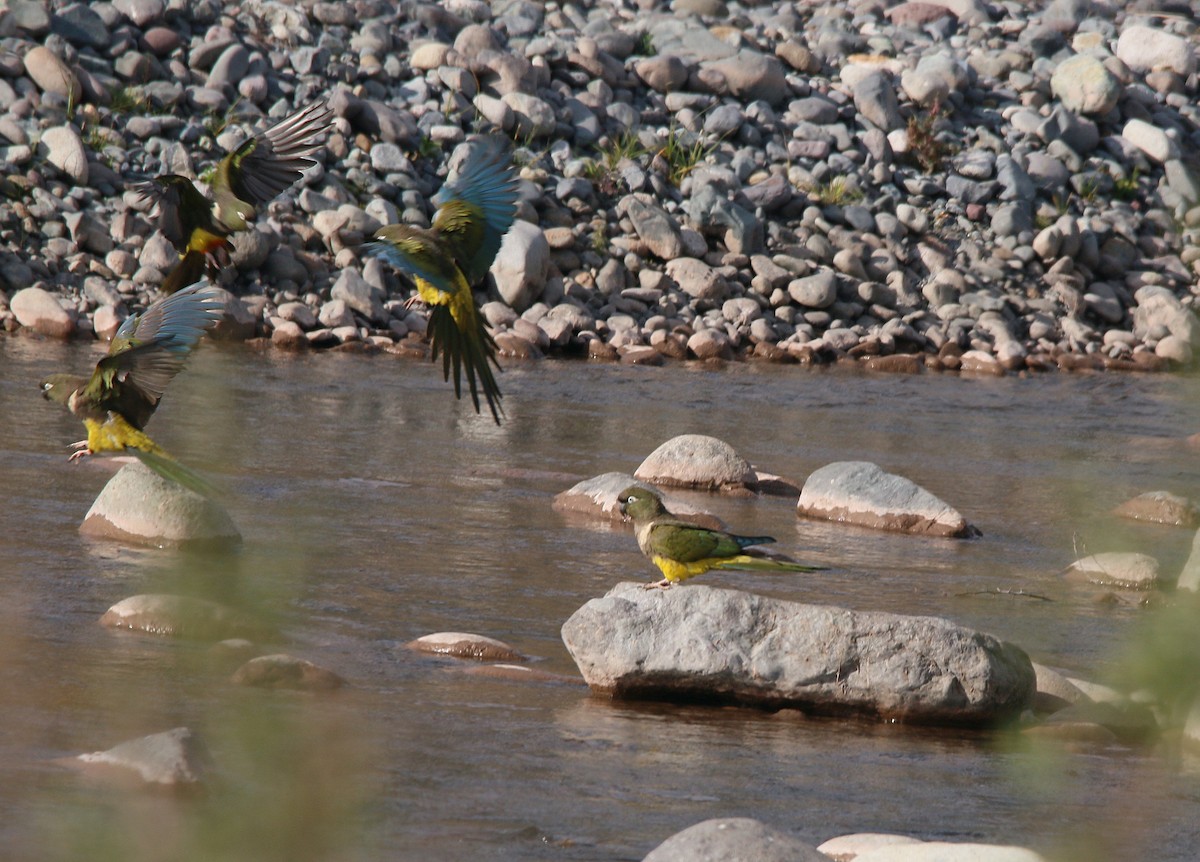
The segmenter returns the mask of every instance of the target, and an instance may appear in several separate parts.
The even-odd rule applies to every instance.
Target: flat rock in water
[[[122,628],[154,634],[212,641],[243,637],[253,638],[271,633],[269,627],[242,612],[208,600],[186,596],[167,594],[141,594],[124,599],[110,607],[100,619],[100,625],[112,628]]]
[[[79,755],[75,760],[82,764],[117,768],[135,774],[148,784],[168,786],[194,785],[202,781],[207,770],[208,757],[203,745],[191,730],[184,726],[168,731],[124,742],[105,751]]]
[[[1122,504],[1114,509],[1114,514],[1121,517],[1173,526],[1196,528],[1200,522],[1200,512],[1192,502],[1185,497],[1164,491],[1156,491],[1142,494]]]
[[[746,592],[701,586],[684,586],[652,591],[624,583],[578,609],[562,627],[563,641],[593,691],[617,698],[736,703],[774,708],[791,707],[819,714],[875,716],[915,723],[982,725],[1013,718],[1030,702],[1035,690],[1035,672],[1026,654],[1015,646],[938,618],[858,611],[784,601]]]
[[[407,648],[420,652],[486,661],[527,661],[526,657],[509,645],[499,640],[477,634],[458,632],[439,632],[420,637],[406,644]]]
[[[1063,573],[1070,580],[1082,581],[1102,586],[1132,589],[1151,589],[1157,584],[1159,576],[1159,565],[1156,559],[1145,554],[1115,552],[1092,555],[1076,561]]]
[[[979,535],[979,531],[967,522],[961,514],[933,494],[906,478],[885,472],[872,462],[833,462],[813,472],[804,484],[797,507],[797,514],[802,517],[843,522],[871,528],[942,537],[966,538]]]
[[[610,472],[580,482],[555,496],[552,507],[557,511],[565,513],[578,513],[594,518],[619,523],[624,521],[619,509],[618,495],[627,488],[636,485],[660,493],[656,488],[626,473]],[[672,514],[711,529],[725,529],[720,518],[663,494],[664,503]]]
[[[197,545],[225,546],[241,543],[241,535],[223,508],[216,502],[162,477],[139,461],[134,461],[117,472],[104,487],[85,517],[79,531],[87,536],[161,547],[173,547]]]
[[[1045,857],[1029,849],[1015,846],[972,843],[928,842],[877,847],[866,851],[854,858],[854,862],[1046,862]]]
[[[663,443],[643,461],[634,474],[637,479],[659,485],[719,491],[736,491],[755,490],[757,475],[750,463],[740,456],[728,443],[707,435],[685,434],[673,438]]]
[[[828,858],[814,848],[788,834],[752,818],[715,818],[698,823],[671,836],[655,848],[644,858],[643,862],[733,862],[737,860],[760,862],[828,862]]]
[[[39,287],[27,287],[16,292],[11,298],[10,307],[13,314],[21,325],[32,329],[40,334],[57,338],[67,338],[74,334],[76,327],[76,320],[63,306],[53,294]]]
[[[817,849],[822,853],[838,862],[850,862],[863,853],[876,848],[922,843],[919,839],[904,835],[888,833],[853,833],[832,838],[819,845]]]
[[[231,678],[235,684],[274,689],[327,690],[339,688],[345,684],[343,678],[334,672],[309,661],[285,654],[270,654],[251,659],[236,670]]]

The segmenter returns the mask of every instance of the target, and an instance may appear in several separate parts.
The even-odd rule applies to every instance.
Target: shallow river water
[[[65,456],[83,428],[35,389],[43,373],[89,368],[99,347],[0,338],[0,479],[6,495],[0,530],[0,841],[5,859],[638,860],[665,837],[711,816],[753,816],[814,844],[850,831],[899,831],[930,839],[1016,843],[1075,859],[1195,860],[1200,854],[1200,758],[1155,747],[1034,745],[1007,732],[948,731],[732,709],[609,703],[570,683],[516,681],[477,674],[474,665],[419,656],[403,644],[429,631],[473,631],[508,641],[550,673],[578,675],[558,633],[570,613],[621,580],[655,578],[627,529],[565,519],[550,508],[554,494],[601,471],[632,471],[657,445],[680,432],[724,438],[758,467],[798,481],[832,460],[869,460],[914,480],[956,507],[984,533],[977,541],[930,540],[796,520],[793,499],[690,496],[742,532],[776,535],[782,550],[831,569],[815,575],[709,574],[705,582],[847,607],[942,616],[1018,643],[1036,660],[1097,680],[1129,664],[1132,639],[1156,612],[1062,580],[1062,567],[1085,554],[1130,549],[1156,555],[1170,580],[1187,557],[1193,532],[1117,520],[1109,510],[1133,496],[1156,489],[1197,497],[1198,453],[1184,438],[1200,430],[1200,380],[1179,376],[1063,375],[1018,379],[861,375],[849,370],[734,364],[723,369],[510,362],[501,378],[509,420],[500,428],[456,402],[433,365],[381,355],[294,355],[205,346],[174,383],[148,430],[162,445],[227,489],[226,506],[246,539],[239,552],[210,555],[125,547],[81,538],[77,526],[115,465],[101,458],[71,466]],[[350,686],[330,696],[251,690],[229,684],[230,667],[201,645],[102,629],[96,619],[116,600],[141,592],[178,592],[221,600],[269,617],[283,633],[271,648],[309,658],[344,675]],[[208,792],[179,796],[116,788],[53,761],[184,724],[203,736],[214,762]]]

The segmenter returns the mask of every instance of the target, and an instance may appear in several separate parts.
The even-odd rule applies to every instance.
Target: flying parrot
[[[303,176],[302,172],[318,163],[309,156],[319,147],[315,139],[329,127],[333,114],[325,104],[317,100],[291,114],[256,137],[251,138],[219,161],[209,182],[213,200],[205,196],[189,178],[170,173],[131,186],[141,199],[157,205],[158,227],[179,252],[182,261],[168,274],[160,289],[167,295],[197,281],[206,270],[214,278],[229,263],[232,245],[228,238],[235,231],[247,230],[258,210]]]
[[[432,359],[442,353],[444,380],[453,376],[456,397],[461,398],[461,376],[465,371],[475,412],[480,412],[479,388],[483,392],[495,422],[500,425],[502,396],[489,363],[499,369],[495,344],[478,311],[471,288],[484,279],[516,214],[517,182],[507,151],[500,138],[489,138],[470,153],[457,178],[444,184],[432,201],[438,206],[429,230],[402,224],[385,226],[376,232],[373,241],[364,246],[367,253],[379,256],[414,280],[418,298],[431,307]]]
[[[714,569],[809,572],[820,568],[758,555],[753,546],[776,542],[771,536],[740,536],[719,530],[709,529],[673,517],[656,493],[637,485],[625,489],[618,497],[620,512],[633,522],[639,548],[662,572],[664,579],[646,586],[663,588]]]
[[[223,317],[223,303],[208,284],[187,287],[152,304],[143,314],[129,316],[115,333],[107,353],[88,378],[67,374],[53,374],[39,383],[44,397],[65,405],[87,427],[87,440],[74,444],[77,451],[70,456],[71,461],[92,454],[110,452],[130,452],[161,475],[206,496],[212,491],[207,482],[174,459],[142,431],[156,408],[168,383],[177,374],[204,333]]]

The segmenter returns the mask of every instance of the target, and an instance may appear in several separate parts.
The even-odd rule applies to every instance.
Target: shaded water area
[[[228,490],[226,504],[246,543],[227,556],[132,548],[81,538],[76,528],[115,464],[101,459],[70,466],[65,456],[83,428],[35,389],[45,372],[89,367],[99,347],[0,339],[0,477],[6,497],[0,532],[0,842],[9,859],[342,859],[637,860],[670,834],[711,816],[753,816],[814,844],[847,831],[897,831],[932,839],[1017,843],[1082,859],[1194,860],[1200,843],[1200,758],[1155,747],[1034,745],[1009,733],[935,730],[735,709],[610,703],[573,686],[480,676],[475,665],[417,656],[402,644],[434,630],[472,631],[509,641],[549,673],[577,674],[558,633],[568,615],[621,580],[656,578],[627,529],[567,519],[551,510],[552,496],[583,478],[611,470],[633,471],[647,453],[677,433],[706,433],[726,440],[761,468],[797,480],[833,460],[872,460],[945,498],[984,532],[978,541],[929,540],[796,520],[793,499],[690,496],[743,533],[769,533],[800,559],[833,567],[818,575],[708,574],[705,582],[852,608],[939,615],[1018,643],[1036,660],[1099,679],[1127,661],[1129,638],[1155,614],[1130,600],[1098,603],[1099,591],[1063,582],[1060,569],[1084,554],[1129,549],[1156,555],[1170,579],[1186,559],[1193,532],[1115,520],[1112,507],[1151,489],[1197,497],[1198,455],[1183,439],[1200,429],[1200,380],[1180,376],[902,377],[760,365],[645,368],[549,362],[508,365],[500,379],[510,419],[500,428],[456,402],[432,365],[385,356],[298,355],[205,346],[173,385],[149,429],[161,444]],[[270,648],[303,656],[341,673],[351,686],[329,696],[239,688],[205,645],[101,629],[96,620],[116,600],[141,592],[176,592],[213,598],[269,617],[283,633]],[[184,797],[112,788],[51,761],[181,725],[201,733],[213,755],[214,777],[208,792]]]

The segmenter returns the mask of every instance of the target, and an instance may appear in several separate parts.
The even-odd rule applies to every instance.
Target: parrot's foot
[[[414,294],[405,301],[403,305],[404,309],[408,310],[417,305],[425,305],[424,301],[419,294]]]
[[[76,449],[68,458],[68,462],[74,462],[85,457],[95,454],[88,446],[87,441],[80,441],[71,445]]]
[[[666,590],[670,588],[672,584],[670,580],[664,578],[663,580],[643,585],[643,589],[647,590],[656,589]]]

